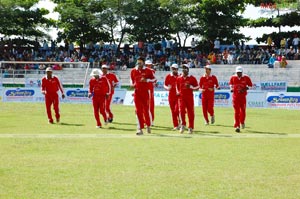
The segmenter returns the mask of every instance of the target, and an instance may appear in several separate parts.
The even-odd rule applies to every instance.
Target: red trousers
[[[155,105],[154,96],[154,91],[152,90],[150,90],[149,99],[149,104],[151,116],[150,120],[152,124],[154,121],[154,109]]]
[[[234,128],[235,128],[239,127],[240,129],[240,124],[244,124],[245,123],[246,113],[246,97],[241,97],[237,98],[233,98],[234,117],[235,121],[234,124]]]
[[[55,116],[56,120],[59,120],[60,119],[59,106],[59,97],[57,93],[53,93],[49,94],[46,94],[45,97],[46,113],[47,111],[48,120],[49,122],[53,122],[52,114],[51,111],[51,107],[53,103],[53,107],[55,112]]]
[[[111,110],[111,105],[113,94],[112,92],[106,99],[105,108],[108,115],[108,118],[112,119],[113,118],[113,114]]]
[[[145,92],[139,93],[140,92],[135,92],[134,95],[135,111],[137,116],[138,122],[138,127],[139,129],[143,129],[145,124],[148,126],[151,126],[150,112],[149,107],[149,92]]]
[[[194,111],[194,100],[192,95],[192,97],[186,96],[179,98],[179,108],[181,123],[184,126],[186,126],[186,120],[185,116],[187,112],[189,124],[188,128],[190,128],[194,129],[194,116],[195,118]]]
[[[208,114],[208,112],[210,116],[214,116],[214,95],[210,96],[203,96],[202,94],[202,110],[204,118],[207,123],[209,123]]]
[[[103,116],[105,122],[106,120],[107,122],[107,114],[105,109],[106,97],[107,96],[97,96],[95,97],[94,95],[93,99],[93,102],[94,116],[96,120],[97,124],[97,126],[102,126],[100,119],[99,113],[99,111],[102,116]]]
[[[174,127],[178,127],[179,125],[179,103],[177,95],[176,97],[170,97],[170,96],[169,94],[169,98],[168,98],[171,111],[173,124]]]

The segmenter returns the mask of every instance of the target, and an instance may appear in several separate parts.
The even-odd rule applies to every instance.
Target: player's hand
[[[88,98],[91,98],[92,97],[92,93],[88,93]]]
[[[219,87],[215,89],[219,90],[222,88]]]
[[[233,89],[231,89],[230,92],[233,93]]]
[[[62,94],[62,99],[66,98],[65,97],[65,94]]]
[[[208,88],[209,91],[214,91],[214,88]]]
[[[46,93],[46,91],[42,91],[42,94],[45,95]]]
[[[185,84],[186,88],[190,88],[190,84],[187,83]]]
[[[108,98],[110,94],[108,93],[107,92],[105,97]]]

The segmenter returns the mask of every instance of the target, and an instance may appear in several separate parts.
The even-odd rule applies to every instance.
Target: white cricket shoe
[[[245,128],[245,124],[241,124],[241,128],[244,129]]]
[[[179,131],[181,134],[184,133],[185,127],[186,126],[182,125]]]
[[[136,135],[143,135],[143,133],[142,129],[138,129],[136,133]]]

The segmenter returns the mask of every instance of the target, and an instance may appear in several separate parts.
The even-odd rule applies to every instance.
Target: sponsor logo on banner
[[[281,81],[268,81],[266,82],[262,82],[260,83],[261,87],[262,92],[263,91],[274,92],[286,92],[287,90],[287,82]]]
[[[33,101],[35,93],[35,90],[33,89],[26,89],[14,88],[12,89],[6,89],[6,91],[4,91],[3,100],[4,101]]]
[[[266,100],[267,102],[267,107],[274,108],[287,108],[296,109],[300,109],[300,93],[289,93],[286,92],[282,93],[268,93],[267,96]]]
[[[254,108],[265,108],[266,106],[266,102],[265,98],[266,96],[266,92],[262,91],[249,91],[247,95],[247,107]]]
[[[25,87],[41,87],[41,79],[27,78],[25,80]]]
[[[89,103],[90,101],[90,99],[88,97],[88,90],[86,89],[81,89],[77,88],[79,89],[66,89],[66,97],[64,101],[73,102]]]
[[[215,98],[214,105],[214,106],[227,107],[231,105],[231,97],[230,92],[226,91],[216,91],[214,94],[214,100]],[[199,106],[202,106],[202,93],[200,93],[199,98]]]
[[[220,81],[219,84],[221,90],[230,90],[229,82],[227,81]]]

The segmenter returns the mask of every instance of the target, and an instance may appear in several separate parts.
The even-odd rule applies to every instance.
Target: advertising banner
[[[260,82],[260,86],[262,91],[273,92],[286,92],[287,90],[287,82],[283,81],[267,81],[265,82]]]
[[[267,95],[266,100],[268,109],[269,108],[277,108],[294,109],[300,109],[300,93],[290,93],[284,92],[280,93],[276,92],[268,92]]]
[[[44,102],[44,96],[41,92],[40,88],[4,88],[3,91],[3,101],[6,102]],[[74,88],[75,89],[69,88],[68,89],[64,89],[65,91],[65,99],[61,100],[62,103],[91,103],[91,99],[89,98],[88,97],[88,89]],[[122,104],[125,98],[126,93],[126,89],[116,89],[113,98],[112,103],[118,104]],[[59,96],[61,96],[60,93]]]

